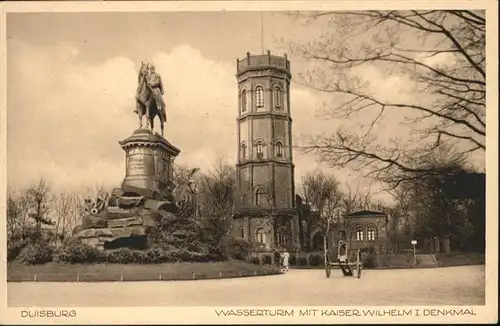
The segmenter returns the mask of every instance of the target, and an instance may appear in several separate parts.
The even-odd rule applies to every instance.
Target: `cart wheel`
[[[327,278],[329,278],[331,274],[331,269],[328,263],[325,268],[326,272],[326,273]]]

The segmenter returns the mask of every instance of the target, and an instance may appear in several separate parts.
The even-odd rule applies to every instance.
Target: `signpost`
[[[416,248],[417,240],[412,240],[411,243],[413,246],[414,261],[414,265],[418,264],[417,263],[416,254]]]

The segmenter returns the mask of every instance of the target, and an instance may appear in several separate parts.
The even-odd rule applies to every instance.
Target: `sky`
[[[165,138],[182,150],[175,163],[207,170],[222,155],[231,163],[236,162],[237,145],[236,134],[237,98],[236,59],[245,57],[247,51],[256,54],[269,50],[272,54],[283,55],[287,50],[287,42],[302,42],[318,36],[325,27],[322,23],[303,25],[301,21],[281,13],[233,12],[179,12],[123,13],[9,13],[7,17],[7,164],[9,185],[20,187],[30,184],[42,176],[51,181],[54,188],[68,190],[101,184],[107,187],[119,187],[125,172],[124,153],[117,141],[127,138],[138,126],[137,115],[133,113],[137,74],[141,61],[151,61],[163,79],[168,120],[165,126]],[[295,82],[292,76],[291,99],[294,138],[299,139],[303,134],[330,132],[337,127],[352,127],[370,117],[366,116],[354,121],[325,120],[319,113],[325,96]],[[359,183],[368,187],[367,180],[348,170],[332,170],[320,164],[314,156],[294,151],[296,184],[307,171],[319,169],[334,173],[344,183]],[[408,92],[401,80],[382,77],[382,72],[372,67],[361,73],[375,81],[375,90],[381,97]],[[395,116],[379,129],[379,133],[401,134],[405,127],[397,123],[402,117]],[[288,53],[293,76],[304,70],[306,63]],[[261,33],[261,16],[264,28]]]

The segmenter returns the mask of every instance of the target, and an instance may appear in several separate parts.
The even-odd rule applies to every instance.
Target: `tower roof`
[[[287,55],[281,56],[271,55],[270,51],[267,51],[267,54],[261,55],[252,55],[248,51],[246,57],[242,59],[237,59],[237,76],[249,71],[268,69],[272,69],[284,72],[291,78],[290,69],[290,62],[287,58]]]

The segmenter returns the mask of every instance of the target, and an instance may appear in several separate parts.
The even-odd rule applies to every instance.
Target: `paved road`
[[[75,306],[97,307],[102,306],[237,306],[243,305],[276,306],[310,305],[325,306],[370,305],[483,305],[485,301],[485,266],[464,266],[446,268],[395,270],[365,270],[361,278],[342,277],[340,271],[334,270],[331,278],[326,278],[324,270],[292,270],[285,275],[230,279],[172,282],[74,283],[8,283],[8,306],[64,307]]]

